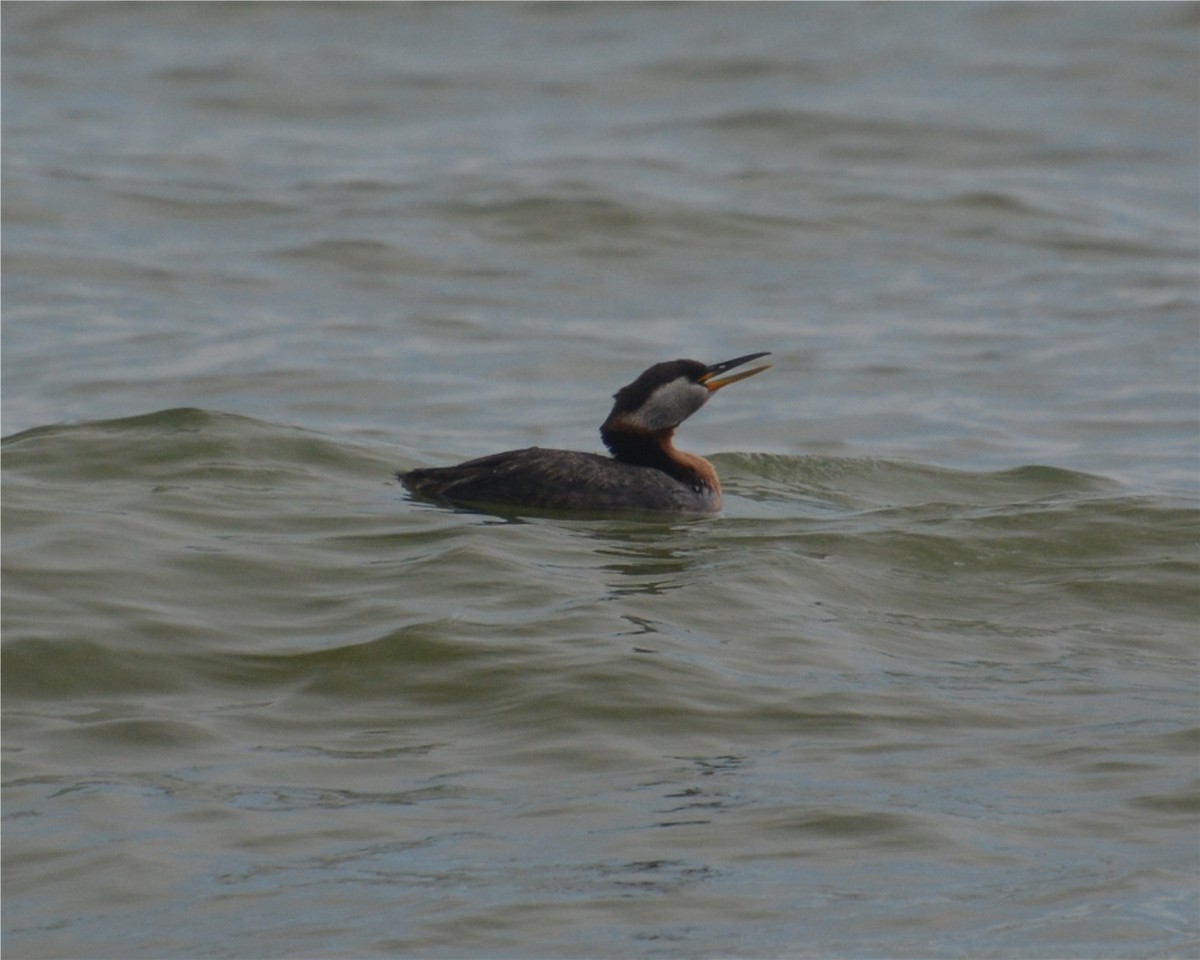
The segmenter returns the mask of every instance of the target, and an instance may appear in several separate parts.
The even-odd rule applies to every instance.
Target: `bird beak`
[[[755,359],[769,355],[768,351],[743,356],[709,366],[705,373],[699,377],[698,382],[714,392],[727,385],[747,378],[768,369],[770,365],[763,365],[729,376],[716,379],[712,379],[717,375]]]

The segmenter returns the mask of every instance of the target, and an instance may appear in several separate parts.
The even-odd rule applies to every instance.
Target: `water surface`
[[[1098,5],[4,5],[4,918],[6,950],[21,957],[472,956],[1155,957],[1197,955],[1197,655],[1200,521],[1196,6],[1121,3]],[[594,450],[611,394],[651,362],[685,355],[709,361],[770,349],[774,369],[722,393],[679,432],[681,446],[712,456],[727,489],[724,516],[699,520],[498,516],[410,502],[392,473],[532,444]]]

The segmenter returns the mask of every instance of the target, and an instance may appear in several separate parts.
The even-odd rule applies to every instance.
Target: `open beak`
[[[770,365],[763,365],[729,376],[713,379],[719,374],[753,360],[769,355],[768,351],[743,356],[709,366],[705,373],[699,377],[698,382],[703,385],[709,390],[714,392],[727,385],[747,378],[768,369]]]

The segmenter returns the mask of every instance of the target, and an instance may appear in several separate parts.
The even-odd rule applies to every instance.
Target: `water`
[[[1200,519],[1196,7],[1187,5],[4,5],[4,919],[6,952],[19,957],[483,956],[1148,957],[1200,955],[1197,644]],[[712,455],[727,490],[724,516],[699,521],[497,516],[410,503],[391,473],[534,443],[593,450],[610,394],[652,361],[685,355],[708,361],[771,349],[774,370],[724,391],[681,431],[681,446]]]

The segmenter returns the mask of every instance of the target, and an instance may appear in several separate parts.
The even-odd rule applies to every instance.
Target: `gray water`
[[[3,948],[12,957],[1200,957],[1197,644],[1200,615],[1200,248],[1198,7],[1178,4],[245,5],[3,4]],[[594,450],[611,394],[651,362],[685,355],[710,362],[769,349],[774,369],[723,392],[680,431],[680,446],[712,457],[727,490],[724,515],[709,520],[557,518],[458,511],[410,501],[392,473],[532,444]]]

